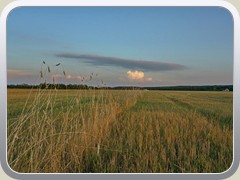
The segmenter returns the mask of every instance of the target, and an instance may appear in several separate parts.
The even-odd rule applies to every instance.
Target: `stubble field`
[[[36,90],[16,89],[8,89],[7,156],[10,167],[17,172],[52,173],[134,173],[201,173],[205,172],[218,173],[227,170],[232,163],[233,149],[233,101],[232,92],[205,92],[183,91],[152,91],[130,90],[52,90],[40,89]]]

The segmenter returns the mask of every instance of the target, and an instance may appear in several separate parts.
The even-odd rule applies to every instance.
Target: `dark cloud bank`
[[[57,57],[73,59],[77,59],[82,60],[82,62],[88,63],[93,65],[96,66],[103,66],[108,65],[121,67],[129,69],[139,70],[148,71],[162,71],[181,70],[186,69],[186,66],[180,64],[164,62],[152,61],[137,60],[127,59],[115,57],[111,57],[95,55],[87,54],[75,54],[64,53],[60,54],[56,54]]]

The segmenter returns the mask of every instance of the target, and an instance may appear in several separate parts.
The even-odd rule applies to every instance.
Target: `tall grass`
[[[73,97],[69,96],[69,91],[38,89],[34,96],[33,100],[30,104],[26,103],[20,116],[8,126],[8,161],[12,169],[21,172],[81,172],[86,171],[84,165],[89,162],[89,158],[99,158],[103,151],[110,152],[108,151],[119,152],[122,151],[113,147],[109,149],[109,144],[103,140],[110,137],[110,124],[118,119],[118,116],[127,108],[133,106],[141,95],[140,91],[123,91],[114,95],[105,90],[82,90],[76,91]],[[95,170],[89,168],[89,172]]]
[[[22,109],[22,113],[13,119],[8,121],[8,145],[7,154],[10,167],[14,170],[20,172],[49,172],[54,173],[103,172],[124,172],[128,173],[145,172],[176,172],[180,173],[185,172],[221,172],[226,170],[230,167],[232,160],[232,119],[231,94],[188,92],[164,92],[129,90],[122,91],[100,90],[55,90],[39,89],[31,92],[28,100],[23,107],[17,107]],[[16,95],[21,92],[27,94],[28,90],[10,92]],[[222,121],[227,118],[231,121]],[[223,102],[220,97],[225,98]],[[206,99],[207,94],[210,98]]]

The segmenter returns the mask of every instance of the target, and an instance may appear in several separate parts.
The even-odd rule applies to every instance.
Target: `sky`
[[[38,84],[44,81],[48,83],[83,84],[98,86],[164,86],[187,85],[228,85],[233,84],[233,18],[229,11],[220,7],[19,7],[11,11],[7,19],[7,76],[8,84]],[[48,65],[51,71],[48,72]]]

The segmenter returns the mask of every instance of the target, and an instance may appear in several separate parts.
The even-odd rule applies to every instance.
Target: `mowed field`
[[[217,173],[225,171],[231,166],[233,155],[233,92],[161,91],[119,90],[38,90],[8,89],[8,123],[7,156],[10,167],[17,172],[27,172],[42,173],[46,172],[57,173],[172,173]]]

